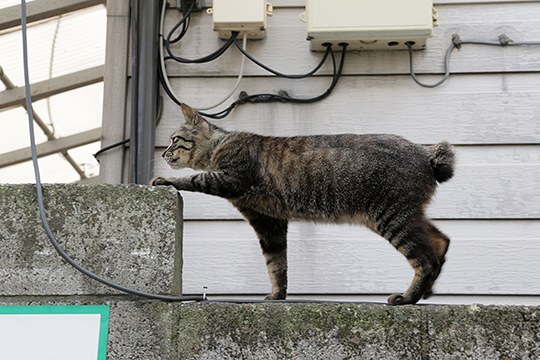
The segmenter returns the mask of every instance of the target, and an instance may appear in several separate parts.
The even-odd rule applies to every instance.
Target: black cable
[[[105,285],[129,294],[151,299],[161,300],[170,302],[177,301],[199,301],[203,300],[203,296],[178,296],[153,294],[131,289],[115,283],[96,274],[86,269],[73,260],[61,247],[50,228],[44,207],[43,194],[38,162],[34,129],[32,103],[29,77],[28,56],[27,36],[26,29],[26,0],[21,0],[21,16],[23,52],[23,61],[24,75],[25,91],[31,148],[31,152],[36,182],[36,190],[39,213],[43,228],[52,245],[58,253],[63,259],[77,270],[87,276]]]
[[[212,53],[201,58],[195,59],[188,59],[174,55],[171,50],[169,41],[165,41],[165,47],[169,56],[164,58],[167,60],[171,59],[181,63],[189,63],[187,64],[196,63],[203,63],[210,62],[216,59],[222,55],[234,42],[238,36],[238,32],[232,32],[231,36],[220,48],[216,50]]]
[[[309,72],[305,74],[295,75],[290,75],[279,72],[270,68],[257,60],[248,53],[239,43],[237,39],[235,39],[234,44],[242,53],[245,56],[254,63],[262,68],[275,75],[281,77],[292,79],[302,79],[311,76],[319,70],[326,61],[329,54],[330,54],[331,48],[330,46],[326,46],[326,50],[322,59],[318,65],[314,69]]]
[[[98,159],[99,155],[100,155],[105,152],[112,149],[126,144],[130,142],[130,139],[126,139],[121,141],[120,141],[107,146],[102,148],[95,153],[93,155],[94,158]]]
[[[338,45],[342,47],[342,54],[340,60],[339,67],[336,66],[336,62],[333,50],[332,50],[331,45],[327,45],[327,48],[330,48],[330,55],[332,59],[333,67],[333,78],[331,83],[325,92],[317,96],[309,98],[295,98],[290,96],[284,91],[279,94],[262,94],[244,95],[234,102],[227,108],[219,112],[210,114],[200,112],[200,115],[215,119],[222,119],[229,115],[236,106],[248,103],[262,103],[277,102],[290,103],[307,104],[319,101],[329,96],[341,78],[348,44],[344,43]]]
[[[184,1],[181,2],[181,9],[183,16],[181,20],[177,22],[169,32],[166,38],[166,42],[172,44],[177,42],[181,40],[186,34],[190,24],[191,14],[195,6],[195,0],[193,0],[189,8],[185,9]],[[182,25],[182,29],[177,37],[171,40],[171,38],[174,33]]]
[[[99,161],[98,157],[103,153],[119,146],[125,145],[126,144],[130,142],[130,138],[128,138],[115,143],[114,143],[102,148],[95,153],[93,155],[94,158],[99,162]],[[156,116],[156,126],[159,124],[163,110],[163,97],[159,95],[158,106],[158,112]]]

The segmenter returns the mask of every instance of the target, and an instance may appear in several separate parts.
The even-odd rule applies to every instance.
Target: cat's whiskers
[[[164,159],[164,158],[160,156],[161,157],[157,157],[159,158],[154,159],[155,163],[155,168],[161,167],[163,166],[167,166],[167,163]]]
[[[148,161],[145,165],[146,166],[154,165],[153,166],[154,170],[160,167],[166,167],[167,165],[164,159],[160,156],[159,156]]]

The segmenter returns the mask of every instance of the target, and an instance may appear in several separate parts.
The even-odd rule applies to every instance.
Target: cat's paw
[[[399,305],[414,304],[418,301],[414,301],[414,299],[403,296],[404,295],[399,293],[395,293],[391,295],[390,295],[388,299],[387,300],[388,304],[394,306]]]
[[[425,290],[427,291],[424,293],[422,298],[425,299],[427,299],[433,295],[433,291],[431,289],[427,289],[429,290]]]
[[[158,176],[158,177],[153,178],[150,182],[150,185],[153,186],[168,185],[172,184],[167,179]]]
[[[265,297],[265,300],[285,300],[286,298],[286,294],[284,293],[280,293],[276,294],[270,294]]]

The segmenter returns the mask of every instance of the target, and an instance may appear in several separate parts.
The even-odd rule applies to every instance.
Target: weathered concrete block
[[[125,286],[152,293],[178,293],[181,289],[181,222],[181,198],[177,192],[164,187],[156,188],[131,185],[62,185],[44,185],[44,200],[50,226],[64,250],[81,265],[103,277],[108,278]],[[40,222],[34,185],[0,185],[0,243],[2,247],[0,254],[0,293],[4,295],[56,295],[117,293],[112,290],[84,276],[62,260],[51,245],[43,230]]]
[[[157,301],[122,301],[112,301],[107,304],[111,305],[107,357],[110,360],[137,359],[153,359],[174,360],[181,359],[176,356],[177,351],[173,341],[174,334],[177,329],[176,318],[173,314],[173,307],[166,303]]]
[[[510,306],[414,306],[392,307],[381,305],[328,304],[227,304],[203,303],[201,304],[176,305],[174,314],[178,319],[177,341],[178,358],[187,359],[401,359],[540,359],[540,307]]]

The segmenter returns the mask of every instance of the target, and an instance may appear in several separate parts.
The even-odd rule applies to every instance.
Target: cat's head
[[[189,106],[182,104],[181,109],[185,119],[185,123],[177,130],[170,137],[171,142],[162,155],[168,165],[175,169],[179,169],[188,167],[195,169],[206,169],[209,165],[212,149],[215,142],[216,135],[221,132],[219,128],[207,121]]]

